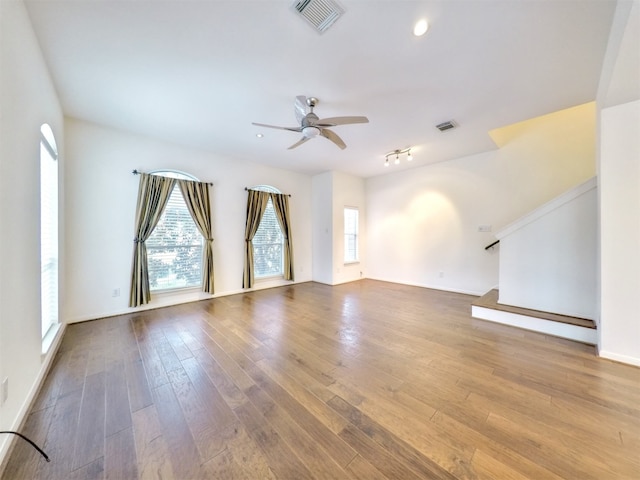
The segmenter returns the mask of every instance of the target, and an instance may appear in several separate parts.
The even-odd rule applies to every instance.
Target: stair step
[[[597,341],[596,325],[592,320],[546,312],[505,305],[498,303],[498,289],[493,289],[472,303],[472,317],[505,324],[585,343],[595,345]]]

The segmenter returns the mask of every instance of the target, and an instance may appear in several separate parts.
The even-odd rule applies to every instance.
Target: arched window
[[[43,339],[51,328],[58,323],[58,297],[59,293],[58,259],[59,255],[58,242],[58,150],[51,127],[44,123],[41,127],[40,146],[40,243],[41,283],[41,334]]]
[[[284,237],[273,206],[272,200],[269,199],[267,205],[256,234],[253,239],[254,261],[254,274],[256,279],[277,276],[283,276],[284,270],[284,257],[283,253],[284,245]],[[260,185],[250,188],[254,190],[276,193],[281,193],[277,188],[267,185]]]
[[[202,285],[203,238],[190,214],[177,183],[171,194],[166,207],[157,225],[146,242],[150,291],[156,291],[181,288],[198,287]],[[195,177],[186,173],[173,170],[156,170],[149,173],[166,177],[198,181]]]

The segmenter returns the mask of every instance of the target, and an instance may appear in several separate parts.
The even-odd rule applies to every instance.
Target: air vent
[[[446,121],[448,122],[444,122],[437,125],[435,126],[441,131],[445,131],[456,128],[457,124],[453,121]]]
[[[320,34],[324,32],[346,11],[333,0],[300,0],[294,2],[292,6],[296,12],[312,25]]]

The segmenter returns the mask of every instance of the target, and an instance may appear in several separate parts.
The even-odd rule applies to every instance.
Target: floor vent
[[[435,126],[441,131],[445,131],[456,128],[457,124],[453,121],[446,121],[448,122],[444,122],[437,125]]]
[[[324,32],[346,11],[338,4],[332,0],[297,0],[292,5],[293,9],[316,29],[320,33]]]

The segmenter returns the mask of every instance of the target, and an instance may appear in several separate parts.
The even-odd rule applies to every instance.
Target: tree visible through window
[[[358,224],[359,212],[357,208],[351,207],[344,207],[344,263],[351,263],[359,261],[358,242]]]
[[[284,259],[283,255],[284,241],[284,237],[273,206],[272,200],[269,199],[258,229],[252,241],[254,252],[254,271],[255,278],[262,278],[276,276],[282,276],[284,272]],[[254,190],[264,191],[274,193],[282,193],[277,189],[267,185],[260,185],[251,188]]]
[[[170,289],[196,287],[201,286],[202,278],[203,238],[190,214],[178,185],[176,184],[172,192],[166,207],[156,227],[146,242],[150,290],[154,291]],[[161,175],[167,177],[198,181],[195,177],[184,173],[167,170],[150,172],[156,175]]]

